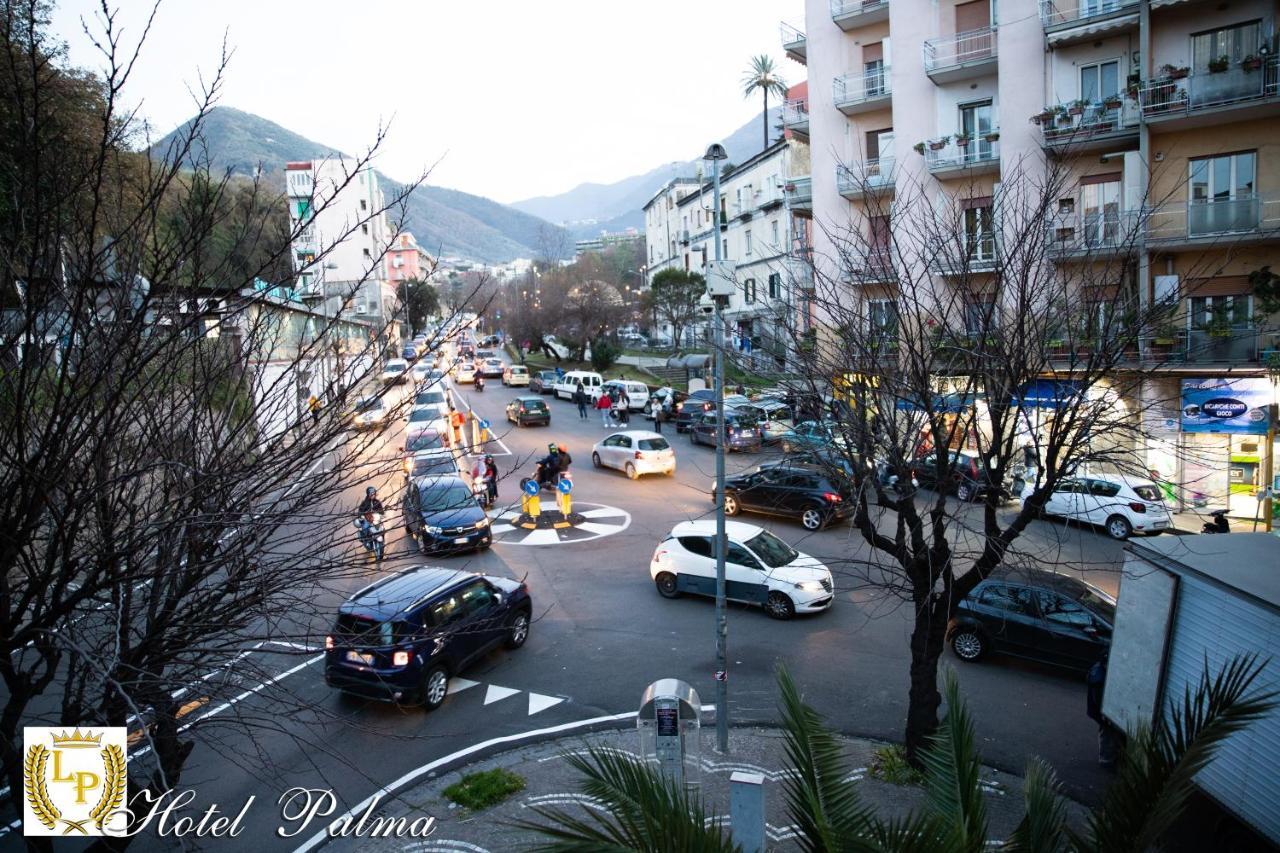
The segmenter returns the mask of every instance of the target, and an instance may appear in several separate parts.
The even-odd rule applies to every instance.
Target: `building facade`
[[[681,233],[680,226],[680,215],[677,209],[678,202],[691,193],[698,191],[702,183],[700,177],[678,177],[669,181],[650,198],[643,208],[645,216],[645,272],[644,287],[649,287],[653,275],[667,268],[687,269],[680,248]]]
[[[1194,0],[1004,0],[939,0],[807,0],[804,27],[782,27],[783,50],[807,69],[809,96],[787,100],[783,124],[811,141],[815,263],[847,286],[849,299],[893,304],[898,276],[921,273],[895,269],[888,245],[903,187],[924,195],[943,220],[955,222],[969,273],[996,263],[1000,241],[1008,238],[1000,217],[1002,193],[1050,174],[1058,175],[1045,217],[1045,253],[1063,278],[1084,277],[1103,260],[1121,258],[1112,288],[1131,288],[1140,305],[1176,305],[1175,322],[1144,343],[1135,357],[1145,376],[1139,400],[1124,401],[1147,418],[1148,446],[1134,448],[1150,469],[1181,486],[1180,502],[1253,516],[1266,456],[1276,452],[1258,432],[1198,431],[1182,417],[1187,397],[1215,384],[1228,389],[1243,381],[1264,397],[1269,368],[1280,368],[1276,317],[1253,292],[1258,272],[1280,257],[1280,76],[1276,67],[1276,0],[1215,4]],[[860,235],[861,255],[837,269],[833,259],[847,257],[829,236],[843,228]],[[933,288],[953,287],[945,275],[932,275]]]
[[[435,260],[419,246],[413,234],[406,231],[396,236],[386,251],[387,279],[393,291],[398,289],[401,282],[411,280],[427,281],[435,271]]]

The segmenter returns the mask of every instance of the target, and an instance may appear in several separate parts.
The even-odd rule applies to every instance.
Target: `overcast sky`
[[[744,100],[739,82],[753,54],[771,54],[789,84],[801,81],[805,71],[782,54],[778,21],[803,22],[803,0],[368,0],[356,3],[333,0],[164,0],[126,96],[162,136],[194,113],[189,87],[215,67],[224,35],[234,52],[220,103],[263,116],[310,139],[354,153],[369,145],[380,121],[391,121],[391,133],[377,166],[393,178],[407,179],[439,160],[429,181],[507,202],[564,191],[585,181],[611,182],[674,160],[686,160],[760,113],[760,99]],[[77,65],[99,67],[103,64],[82,31],[81,19],[92,22],[100,0],[61,0],[53,21]],[[115,0],[128,42],[136,42],[151,0]]]

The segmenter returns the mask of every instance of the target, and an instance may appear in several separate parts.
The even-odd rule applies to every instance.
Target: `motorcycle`
[[[1226,518],[1227,510],[1223,509],[1219,509],[1210,513],[1213,521],[1205,523],[1202,529],[1202,533],[1207,534],[1221,534],[1230,533],[1230,525]]]
[[[362,518],[354,521],[353,525],[358,529],[360,541],[364,548],[374,556],[375,561],[379,562],[383,559],[385,551],[385,527],[383,521],[383,514],[378,512],[368,512],[363,514]]]
[[[489,495],[489,478],[482,474],[473,477],[472,484],[472,488],[473,494],[481,506],[486,508],[490,506],[491,502]]]
[[[484,380],[482,376],[477,373],[475,377],[474,383],[474,387],[477,393],[483,392],[484,388]]]

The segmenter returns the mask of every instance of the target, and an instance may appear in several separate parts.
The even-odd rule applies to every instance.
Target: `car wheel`
[[[632,463],[628,462],[625,467],[625,472],[629,479],[636,480],[639,476],[637,471]]]
[[[676,576],[668,572],[662,572],[656,577],[655,582],[658,592],[665,598],[672,599],[679,596],[678,586]]]
[[[986,643],[983,637],[976,629],[969,627],[963,627],[954,632],[951,638],[952,648],[957,657],[966,662],[974,662],[980,659],[986,652]]]
[[[735,496],[726,494],[724,500],[724,511],[727,516],[734,516],[738,515],[740,508],[739,504]]]
[[[521,611],[511,620],[508,626],[508,635],[505,641],[506,648],[514,650],[523,646],[528,636],[530,623],[528,614]]]
[[[802,525],[806,530],[813,531],[818,531],[824,526],[825,518],[820,508],[814,506],[803,509],[801,520]]]
[[[793,602],[786,594],[775,591],[769,593],[765,606],[766,613],[773,618],[786,621],[794,616],[795,611]]]
[[[1122,541],[1127,539],[1131,536],[1133,531],[1132,526],[1123,516],[1118,515],[1114,515],[1107,520],[1105,527],[1108,534],[1114,539]]]
[[[602,467],[602,462],[599,456],[598,452],[593,452],[591,458],[592,463],[594,468],[598,468]]]
[[[641,412],[647,417],[652,414],[652,406],[650,402],[646,402]]]
[[[976,491],[973,485],[966,482],[958,484],[956,493],[959,500],[963,502],[971,501],[974,497]]]
[[[444,701],[447,695],[448,685],[448,674],[443,666],[435,666],[428,670],[423,679],[420,698],[423,708],[427,711],[432,711],[438,708]]]

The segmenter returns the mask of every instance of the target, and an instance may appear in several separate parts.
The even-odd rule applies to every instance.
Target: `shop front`
[[[1263,521],[1264,503],[1269,487],[1272,494],[1278,485],[1274,474],[1275,432],[1272,422],[1276,390],[1269,378],[1197,378],[1182,380],[1179,412],[1182,501],[1191,509],[1204,512],[1225,508],[1233,518]]]

